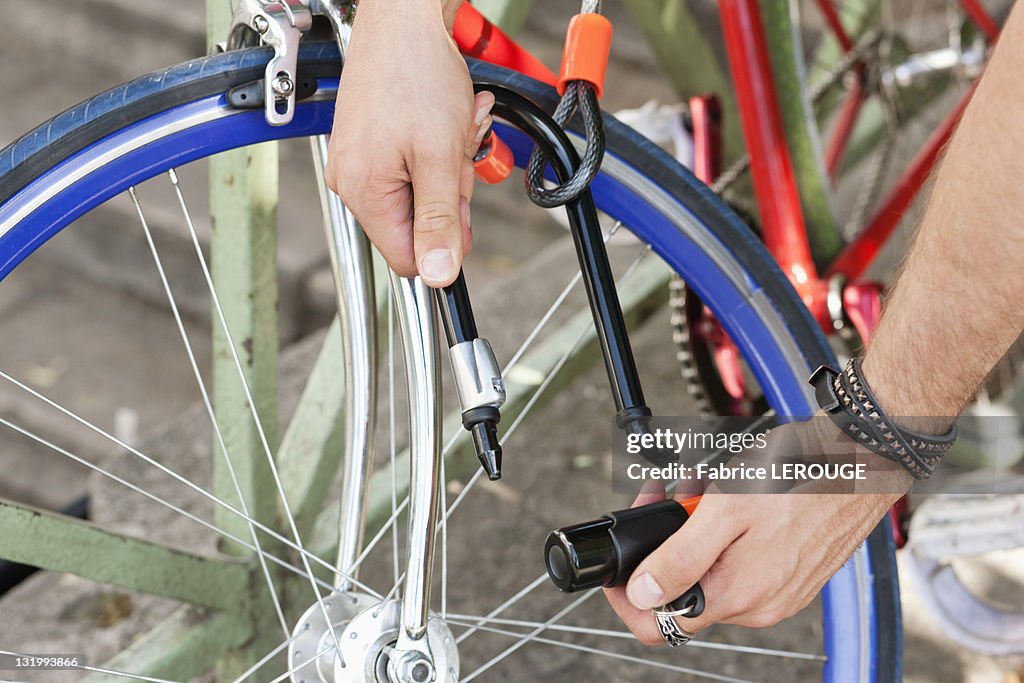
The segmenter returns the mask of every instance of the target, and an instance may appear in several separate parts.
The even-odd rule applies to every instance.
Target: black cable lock
[[[684,504],[669,499],[634,508],[607,513],[598,519],[554,530],[549,535],[544,547],[545,562],[550,580],[563,592],[573,592],[599,587],[612,587],[625,585],[633,572],[642,561],[684,525],[690,514]],[[691,607],[687,617],[695,617],[702,613],[705,605],[703,590],[697,583],[672,603],[677,610]]]

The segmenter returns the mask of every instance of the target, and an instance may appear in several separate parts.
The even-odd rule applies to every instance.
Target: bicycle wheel
[[[260,78],[270,54],[266,49],[243,50],[197,60],[126,84],[63,113],[0,152],[0,277],[13,278],[27,257],[79,217],[126,191],[138,213],[156,262],[160,264],[134,187],[170,171],[175,191],[180,190],[175,169],[222,151],[264,141],[327,133],[331,127],[339,59],[334,45],[312,43],[300,50],[300,74],[317,82],[317,93],[299,103],[291,125],[270,128],[259,110],[229,108],[224,95],[228,88]],[[290,640],[296,612],[320,600],[317,586],[329,590],[331,538],[318,537],[324,515],[295,519],[284,505],[285,521],[255,519],[187,481],[188,494],[243,521],[250,534],[231,535],[180,506],[170,512],[250,551],[247,562],[174,550],[112,530],[71,524],[57,515],[30,513],[17,504],[0,505],[0,556],[205,608],[177,613],[112,660],[100,673],[180,679],[200,675],[231,652],[238,678],[290,675],[279,655]],[[563,607],[566,597],[539,588],[545,581],[538,545],[535,564],[506,553],[517,537],[546,534],[548,523],[506,525],[493,552],[536,578],[506,601],[490,595],[495,586],[523,584],[521,575],[481,578],[473,567],[454,584],[463,593],[482,580],[486,599],[478,616],[448,611],[448,524],[443,525],[439,620],[461,630],[462,681],[482,675],[499,679],[551,677],[553,648],[564,655],[559,675],[621,676],[641,662],[667,672],[717,680],[765,680],[764,656],[779,680],[898,681],[900,642],[898,591],[888,530],[880,526],[822,591],[821,613],[807,611],[798,644],[822,643],[815,652],[772,647],[772,633],[722,629],[717,641],[700,643],[683,653],[626,652],[622,631],[560,625],[592,592]],[[625,227],[640,240],[620,270],[620,296],[640,339],[671,272],[677,273],[700,295],[736,342],[778,414],[807,416],[815,406],[805,381],[812,368],[830,358],[828,347],[779,269],[736,216],[688,172],[639,135],[607,117],[608,153],[593,189],[599,209],[616,221],[609,233]],[[509,395],[503,439],[507,441],[558,379],[560,386],[596,344],[587,312],[563,318],[558,306],[570,300],[575,278],[569,281],[533,331],[555,319],[559,328],[510,347]],[[395,493],[372,493],[363,525],[369,540],[363,558],[392,530],[397,539],[403,476],[389,460],[373,476]],[[555,92],[522,76],[483,63],[470,64],[475,81],[502,84],[551,109]],[[382,591],[357,583],[369,601],[393,596],[400,587],[397,550],[365,582],[384,581]],[[448,445],[446,477],[466,479],[448,510],[449,516],[472,489],[488,490]],[[20,623],[18,629],[0,628],[4,653],[32,644],[32,624]],[[532,146],[521,132],[499,129],[522,167]],[[493,306],[496,312],[531,299],[525,282],[518,298],[501,289]],[[146,455],[97,427],[93,430],[139,461]],[[0,423],[72,457],[68,451],[1,417]],[[1,378],[38,398],[43,395],[4,371]],[[507,619],[528,599],[534,601],[525,619]],[[544,411],[541,425],[554,423],[558,399]],[[128,504],[118,499],[109,502],[111,515],[124,514]],[[584,409],[571,391],[564,407],[571,413]],[[329,498],[325,482],[311,500],[324,504]],[[94,663],[110,652],[99,646],[87,654]],[[150,459],[144,471],[174,469]],[[311,502],[304,499],[291,501],[298,516]],[[273,615],[276,604],[285,636],[283,645]],[[507,655],[522,653],[522,665],[507,666]],[[119,476],[103,465],[88,465],[99,474]],[[506,644],[495,654],[485,636]],[[75,553],[52,550],[60,543],[74,545]],[[444,438],[454,444],[461,433],[457,426]],[[540,490],[565,469],[558,464]],[[459,546],[474,554],[478,538]],[[162,540],[159,529],[148,529],[146,538]],[[314,539],[304,546],[297,525]],[[50,405],[73,420],[76,411]],[[334,470],[316,471],[319,479],[332,477]],[[516,470],[509,455],[505,475]],[[189,231],[194,221],[183,204]],[[238,339],[238,349],[257,341]],[[477,524],[461,529],[472,536]]]

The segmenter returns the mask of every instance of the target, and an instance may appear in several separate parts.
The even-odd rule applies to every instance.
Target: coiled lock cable
[[[611,25],[600,13],[600,0],[583,0],[581,11],[571,22],[567,36],[559,79],[559,89],[563,95],[552,117],[563,129],[579,111],[583,124],[587,144],[580,163],[570,180],[553,187],[545,187],[545,170],[549,162],[539,147],[535,147],[528,162],[525,178],[526,191],[531,201],[544,208],[555,208],[576,200],[585,192],[599,171],[606,147],[606,141],[599,103],[611,38]]]

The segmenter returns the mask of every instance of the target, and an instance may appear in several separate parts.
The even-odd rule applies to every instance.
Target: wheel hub
[[[383,603],[370,596],[356,593],[331,595],[320,604],[313,604],[296,624],[288,651],[289,668],[293,669],[291,681],[297,683],[457,683],[459,671],[458,656],[454,638],[446,625],[438,619],[431,617],[420,650],[400,651],[395,649],[399,637],[401,604],[394,599]],[[331,631],[324,616],[326,610],[342,652],[339,658]]]

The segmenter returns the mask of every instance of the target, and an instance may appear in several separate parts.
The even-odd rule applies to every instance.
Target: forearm
[[[930,199],[914,243],[866,357],[863,370],[884,409],[892,416],[956,416],[973,396],[985,377],[1024,328],[1024,306],[1019,305],[1024,288],[1024,132],[1019,118],[1024,109],[1024,90],[1019,87],[1019,74],[1024,65],[1024,10],[1018,6],[1011,14],[984,75],[939,168]]]

